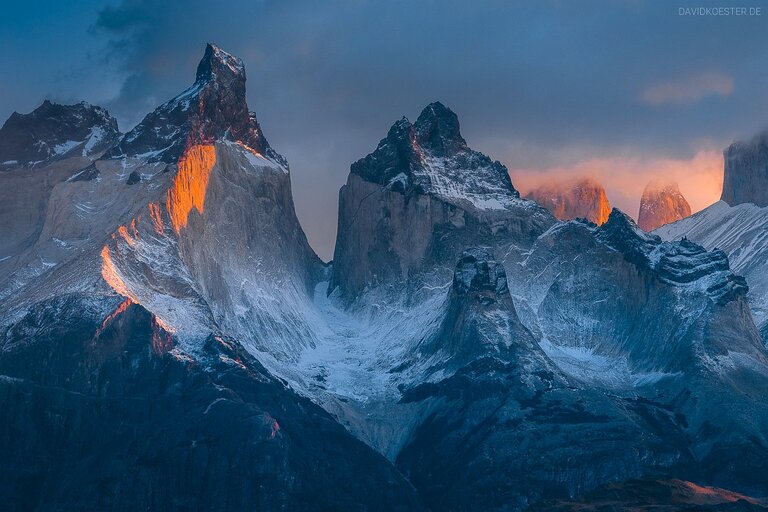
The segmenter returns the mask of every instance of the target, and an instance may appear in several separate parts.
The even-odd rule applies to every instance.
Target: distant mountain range
[[[295,213],[288,162],[269,145],[246,99],[243,61],[209,43],[190,88],[159,107],[125,135],[99,106],[44,104],[29,115],[14,114],[0,130],[0,392],[0,489],[6,510],[647,510],[764,510],[768,481],[761,470],[768,455],[768,352],[758,328],[765,325],[760,281],[765,267],[759,206],[719,204],[648,234],[609,203],[601,186],[587,180],[570,189],[542,190],[522,199],[502,164],[468,147],[456,114],[438,101],[426,106],[415,122],[397,120],[371,153],[354,163],[339,196],[338,233],[333,262],[323,263],[311,249]],[[649,228],[685,216],[684,200],[672,188],[648,189]],[[750,167],[751,178],[730,182],[753,187],[759,172]]]

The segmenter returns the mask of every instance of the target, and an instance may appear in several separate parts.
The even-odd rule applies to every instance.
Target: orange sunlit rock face
[[[511,169],[510,174],[514,184],[523,195],[544,184],[567,180],[577,176],[589,176],[600,182],[604,187],[612,205],[633,216],[639,211],[640,201],[645,185],[654,178],[666,181],[676,181],[694,213],[719,200],[722,191],[723,175],[723,156],[720,150],[702,150],[689,159],[645,158],[593,158],[565,166],[547,168]]]
[[[167,207],[172,225],[177,234],[187,225],[189,215],[193,208],[202,214],[204,207],[204,202],[210,174],[216,160],[214,145],[194,145],[187,149],[179,161],[177,171],[172,188],[168,191],[167,200]]]
[[[127,243],[132,246],[135,245],[136,241],[137,232],[135,228],[135,221],[132,221],[132,232],[129,232],[129,228],[123,225],[119,226],[117,231],[120,237],[122,237],[125,241]]]
[[[161,355],[169,351],[173,348],[172,329],[155,315],[152,316],[152,348],[154,353]]]
[[[111,256],[109,248],[105,245],[101,252],[102,264],[101,273],[103,278],[115,292],[137,303],[138,301],[134,294],[130,291],[118,273]]]
[[[586,177],[584,178],[568,179],[546,183],[530,191],[525,197],[535,201],[549,210],[557,218],[561,220],[569,220],[577,218],[584,218],[599,225],[606,223],[612,209],[603,186],[593,178]]]
[[[117,308],[104,319],[101,325],[97,330],[95,334],[96,337],[100,336],[103,331],[111,324],[113,320],[119,316],[122,313],[127,310],[129,306],[133,303],[130,298],[126,298]]]
[[[151,202],[148,204],[148,208],[150,215],[151,220],[156,233],[159,235],[164,235],[164,227],[160,205],[157,203]]]
[[[699,499],[694,501],[700,504],[731,502],[744,501],[750,503],[756,503],[755,499],[742,494],[719,488],[702,486],[688,481],[683,481],[682,483],[694,497]]]

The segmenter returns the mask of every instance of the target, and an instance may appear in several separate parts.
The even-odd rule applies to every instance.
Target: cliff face
[[[433,103],[424,109],[415,123],[403,119],[395,123],[373,153],[353,164],[347,183],[340,191],[338,232],[330,290],[338,289],[342,297],[353,298],[366,288],[402,282],[424,270],[440,266],[443,277],[450,278],[453,263],[463,250],[497,239],[515,240],[522,245],[529,243],[555,221],[533,203],[520,199],[503,165],[468,147],[460,133],[457,115],[440,103]]]
[[[724,171],[723,190],[721,199],[732,206],[744,203],[752,203],[761,207],[768,206],[768,132],[759,135],[748,142],[737,142],[728,147],[724,152]]]
[[[570,220],[578,218],[583,218],[600,225],[606,222],[611,211],[611,207],[604,189],[598,182],[591,178],[584,178],[575,181],[558,182],[543,185],[527,193],[525,197],[534,201],[546,208],[557,218],[561,220]]]
[[[691,213],[691,207],[679,190],[677,183],[672,182],[666,183],[654,181],[648,183],[644,190],[641,200],[638,218],[638,226],[645,231],[651,231],[666,224],[688,217]]]

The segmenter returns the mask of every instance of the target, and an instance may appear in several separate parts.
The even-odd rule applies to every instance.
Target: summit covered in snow
[[[154,161],[173,162],[180,157],[186,147],[196,144],[210,143],[223,138],[244,144],[252,150],[276,160],[283,166],[287,166],[285,159],[271,148],[264,136],[253,112],[249,111],[246,100],[246,77],[244,65],[240,59],[209,43],[197,69],[195,81],[192,86],[148,115],[134,128],[128,132],[107,156],[114,157],[143,157]]]

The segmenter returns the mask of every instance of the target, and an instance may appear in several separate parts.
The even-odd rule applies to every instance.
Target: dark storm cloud
[[[108,6],[99,11],[96,26],[103,29],[118,32],[134,28],[150,21],[151,17],[149,10],[145,6],[139,5],[127,6],[116,7]]]
[[[139,120],[142,115],[189,85],[206,41],[213,41],[244,59],[248,74],[249,105],[255,110],[270,142],[291,162],[297,210],[313,244],[326,257],[330,256],[335,228],[337,192],[352,161],[371,151],[393,121],[404,115],[414,118],[425,104],[439,99],[456,110],[469,143],[514,168],[542,169],[602,158],[692,159],[699,151],[719,149],[735,137],[746,137],[768,122],[768,67],[763,63],[768,43],[768,12],[759,17],[679,17],[678,8],[687,2],[548,2],[358,1],[332,2],[302,1],[157,2],[130,0],[79,10],[63,29],[53,15],[47,22],[55,33],[71,33],[74,47],[90,58],[55,49],[47,62],[42,54],[34,71],[25,70],[17,82],[3,85],[17,91],[44,79],[49,89],[31,87],[31,93],[81,98],[104,103],[119,117],[123,130]],[[56,82],[48,70],[71,66],[91,69],[91,79]],[[3,92],[2,113],[30,105],[27,94]],[[5,69],[24,66],[25,35],[19,32],[17,55],[4,57]],[[22,105],[5,103],[23,97]],[[53,11],[65,9],[57,3],[50,6]]]

